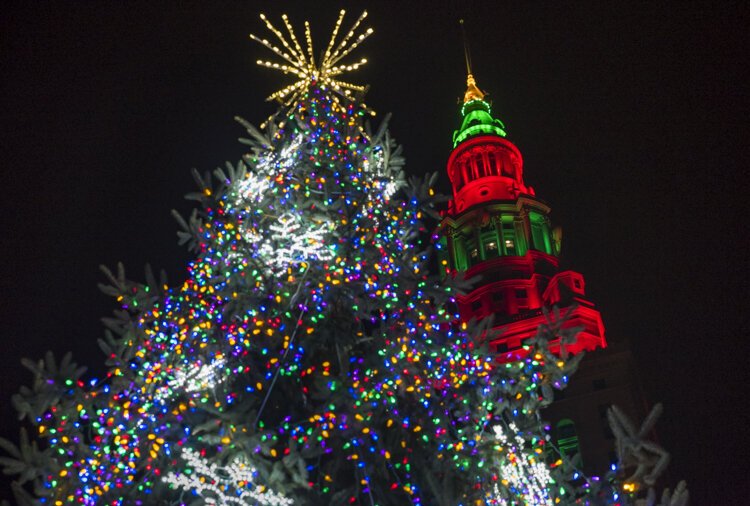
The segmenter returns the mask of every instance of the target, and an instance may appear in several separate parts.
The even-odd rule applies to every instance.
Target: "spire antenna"
[[[464,25],[464,20],[460,19],[459,21],[462,33],[467,73],[467,88],[464,97],[464,104],[473,100],[483,100],[485,95],[477,86],[471,70],[471,59],[468,41]]]
[[[472,75],[471,66],[471,59],[468,40],[466,33],[463,19],[460,19],[459,22],[461,28],[463,43],[465,56],[465,60],[467,72],[467,75]]]

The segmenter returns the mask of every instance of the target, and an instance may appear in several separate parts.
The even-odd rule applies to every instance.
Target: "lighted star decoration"
[[[304,51],[286,15],[282,15],[282,19],[288,33],[288,37],[273,25],[264,14],[259,15],[269,30],[279,39],[281,46],[276,45],[269,41],[250,34],[250,38],[265,46],[277,55],[282,61],[257,60],[257,65],[279,70],[286,74],[291,73],[299,78],[296,82],[275,92],[266,99],[269,101],[278,100],[287,106],[295,102],[299,97],[312,83],[316,82],[320,85],[327,86],[348,97],[353,92],[364,91],[365,87],[335,79],[345,72],[355,70],[368,61],[362,57],[358,62],[350,64],[340,62],[373,33],[372,28],[359,28],[367,14],[366,10],[361,14],[347,34],[340,41],[336,41],[346,10],[341,10],[328,44],[319,63],[315,59],[309,21],[305,21],[305,39],[306,47]]]

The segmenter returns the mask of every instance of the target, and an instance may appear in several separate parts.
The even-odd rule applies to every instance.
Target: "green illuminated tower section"
[[[544,319],[542,308],[556,305],[571,312],[566,325],[583,327],[575,343],[566,347],[572,353],[606,346],[602,321],[599,313],[585,296],[583,275],[573,271],[560,271],[559,262],[561,231],[550,223],[550,206],[536,196],[533,188],[525,184],[523,176],[523,158],[517,147],[507,139],[505,124],[493,116],[490,104],[470,73],[461,110],[462,124],[453,136],[453,148],[446,168],[454,192],[440,226],[444,255],[441,261],[447,274],[462,277],[472,281],[472,290],[458,300],[462,320],[493,318],[494,326],[503,332],[491,344],[501,360],[509,360],[523,353],[522,347],[525,340],[535,335],[537,327]]]

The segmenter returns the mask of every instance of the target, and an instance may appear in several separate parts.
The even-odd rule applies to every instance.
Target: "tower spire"
[[[559,305],[567,313],[565,328],[576,326],[582,328],[574,343],[551,342],[552,349],[572,353],[606,346],[601,315],[585,297],[583,276],[573,271],[559,271],[560,236],[553,231],[549,217],[550,209],[524,181],[522,153],[506,136],[504,124],[492,115],[490,105],[474,79],[468,42],[464,21],[460,19],[467,76],[467,86],[461,110],[462,122],[453,135],[453,149],[447,162],[447,171],[454,193],[441,222],[441,262],[447,275],[461,276],[470,283],[470,289],[455,299],[462,322],[493,317],[492,328],[504,330],[489,339],[490,348],[496,351],[500,362],[514,361],[528,353],[527,341],[546,318],[543,308]]]
[[[459,22],[461,27],[464,49],[467,74],[467,89],[464,96],[464,104],[472,100],[483,100],[485,95],[477,86],[471,70],[471,60],[468,41],[464,25],[464,20],[460,18]]]

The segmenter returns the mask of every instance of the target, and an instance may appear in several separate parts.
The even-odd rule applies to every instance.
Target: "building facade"
[[[551,225],[550,208],[524,180],[522,155],[516,146],[508,140],[504,124],[492,115],[490,104],[470,73],[461,110],[462,124],[453,137],[453,148],[446,166],[453,193],[440,225],[442,264],[447,275],[460,276],[471,281],[471,291],[458,299],[459,311],[463,320],[493,318],[493,326],[501,332],[489,343],[500,361],[508,361],[523,353],[523,341],[534,336],[539,325],[544,322],[543,307],[556,306],[569,313],[565,326],[582,328],[574,343],[566,346],[571,353],[607,347],[601,315],[585,295],[585,280],[579,272],[559,269],[561,230]],[[559,351],[560,342],[552,342],[551,351]]]

